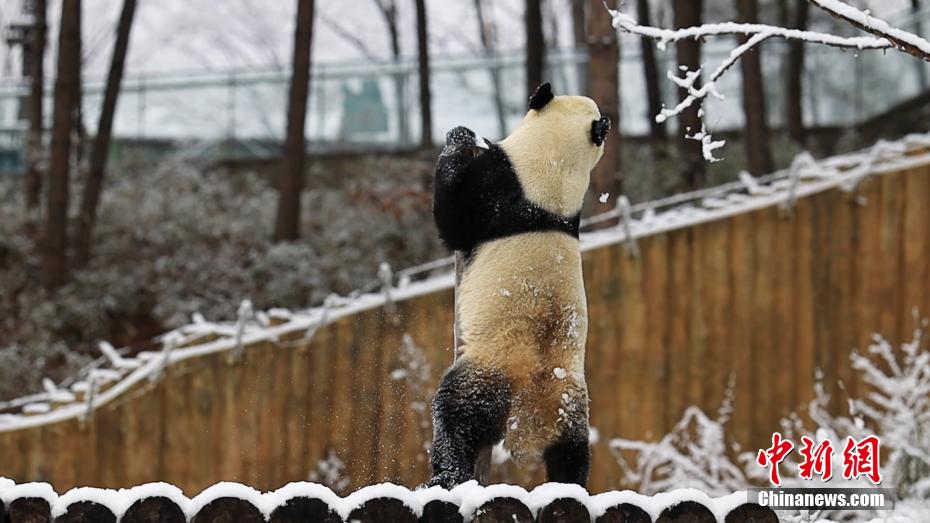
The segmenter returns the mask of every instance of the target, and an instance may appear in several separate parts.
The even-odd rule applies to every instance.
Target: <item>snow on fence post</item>
[[[94,371],[92,369],[87,378],[88,389],[86,395],[86,407],[84,412],[80,419],[81,424],[90,423],[93,419],[95,397],[98,385]]]
[[[396,313],[397,307],[393,297],[392,291],[394,279],[394,274],[391,266],[387,262],[383,262],[379,265],[378,276],[382,284],[382,291],[384,298],[384,308],[386,316],[389,322],[395,325],[399,324],[399,319]]]
[[[629,200],[625,195],[621,195],[617,200],[616,205],[619,216],[619,225],[622,229],[624,233],[628,251],[637,261],[640,257],[640,251],[635,237],[632,232],[632,207]]]
[[[244,356],[245,349],[243,339],[246,327],[248,322],[253,320],[255,316],[254,309],[250,299],[243,299],[237,311],[237,320],[235,328],[235,348],[230,354],[231,363],[236,363],[241,362]]]
[[[806,151],[799,154],[793,159],[789,168],[789,186],[785,201],[781,204],[780,208],[787,213],[792,213],[797,199],[796,193],[802,174],[802,170],[815,164],[815,159]]]

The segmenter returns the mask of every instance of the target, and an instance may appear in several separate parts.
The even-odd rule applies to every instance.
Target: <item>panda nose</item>
[[[597,146],[602,146],[611,127],[611,123],[609,118],[603,115],[601,118],[592,122],[591,134],[592,142]]]

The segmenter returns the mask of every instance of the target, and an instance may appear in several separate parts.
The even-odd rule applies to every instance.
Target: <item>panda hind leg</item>
[[[585,487],[588,480],[591,456],[586,422],[575,422],[565,429],[559,438],[545,449],[543,456],[547,471],[547,482],[572,483]]]
[[[434,433],[430,459],[433,475],[427,486],[438,485],[448,489],[474,478],[476,460],[481,450],[503,439],[512,396],[509,381],[501,372],[478,368],[461,359],[444,374],[433,400],[433,417]]]

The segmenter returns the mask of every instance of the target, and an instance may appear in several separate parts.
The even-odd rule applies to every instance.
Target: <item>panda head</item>
[[[602,117],[595,102],[589,98],[581,96],[554,96],[549,83],[545,83],[536,90],[529,103],[529,110],[516,128],[501,144],[510,157],[528,199],[546,210],[565,216],[571,216],[580,211],[588,185],[591,171],[603,155],[604,143],[610,128],[610,119]]]

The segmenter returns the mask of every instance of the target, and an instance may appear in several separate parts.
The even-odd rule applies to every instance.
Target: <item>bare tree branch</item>
[[[335,19],[326,15],[320,14],[318,16],[321,22],[322,22],[336,33],[337,35],[353,45],[365,58],[374,61],[380,60],[377,55],[357,33],[343,26]]]

